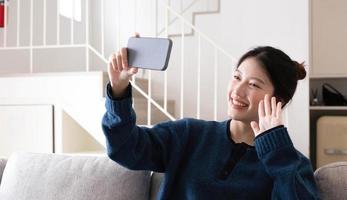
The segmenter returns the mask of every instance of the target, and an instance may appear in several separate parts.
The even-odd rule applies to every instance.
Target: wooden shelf
[[[323,74],[321,75],[317,74],[313,74],[315,75],[310,75],[309,78],[312,79],[345,79],[347,78],[347,74]]]
[[[310,106],[310,110],[347,110],[347,106]]]

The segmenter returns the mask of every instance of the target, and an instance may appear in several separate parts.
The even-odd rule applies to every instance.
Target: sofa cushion
[[[323,166],[316,170],[314,176],[322,199],[346,199],[347,195],[347,162],[336,162]]]
[[[151,184],[150,191],[150,200],[156,200],[158,197],[159,192],[160,194],[160,188],[162,184],[163,178],[164,180],[164,175],[163,173],[159,173],[153,172],[153,173],[151,177],[151,182],[150,186]]]
[[[78,200],[135,200],[148,199],[149,193],[150,173],[143,171],[131,171],[124,168],[104,156],[77,156],[49,154],[21,153],[15,153],[8,160],[3,176],[2,183],[0,187],[0,199],[5,200]]]

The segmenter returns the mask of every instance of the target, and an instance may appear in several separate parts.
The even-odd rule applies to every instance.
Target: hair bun
[[[306,76],[306,71],[304,67],[305,66],[304,63],[305,62],[299,63],[297,61],[293,61],[294,64],[296,69],[297,79],[300,80],[304,79]]]

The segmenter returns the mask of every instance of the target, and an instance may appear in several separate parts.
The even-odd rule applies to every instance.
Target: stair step
[[[148,103],[147,99],[141,98],[134,98],[134,105],[137,117],[136,123],[139,124],[147,124],[147,113],[148,115],[147,109]],[[156,106],[152,105],[151,106],[151,124],[155,124],[164,121],[170,120],[167,116],[162,113]],[[173,100],[168,100],[167,105],[167,109],[169,113],[173,116],[175,116],[174,111],[175,113],[175,101]],[[157,101],[159,105],[163,106],[163,100],[155,100]]]

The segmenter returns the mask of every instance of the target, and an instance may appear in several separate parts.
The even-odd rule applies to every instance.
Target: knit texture
[[[242,143],[236,143],[230,138],[229,126],[230,120],[221,122],[192,119],[185,119],[160,123],[151,128],[136,126],[136,120],[135,113],[132,108],[131,86],[128,87],[127,95],[123,98],[113,99],[108,85],[106,104],[107,111],[103,118],[102,125],[107,143],[107,151],[110,158],[120,164],[130,169],[137,170],[148,170],[166,173],[160,190],[159,199],[187,199],[191,200],[232,199],[318,199],[317,191],[313,176],[313,171],[309,160],[294,148],[286,129],[282,126],[276,127],[258,136],[255,140],[255,147]]]

